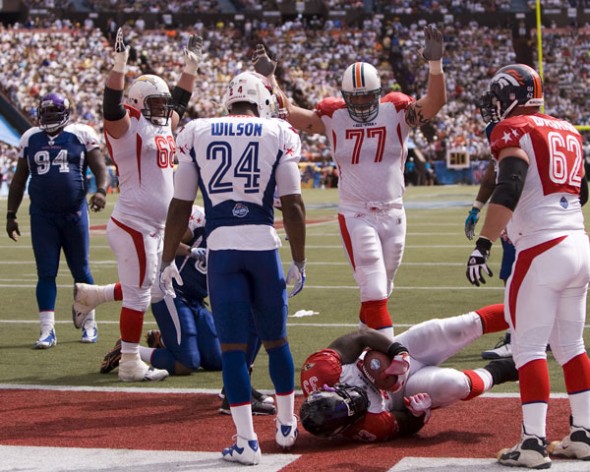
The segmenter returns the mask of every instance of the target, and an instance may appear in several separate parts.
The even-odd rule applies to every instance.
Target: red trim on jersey
[[[119,176],[118,166],[113,153],[112,145],[110,141],[108,133],[107,134],[106,129],[103,133],[105,137],[105,140],[108,152],[115,167],[117,177],[118,176]]]
[[[139,119],[141,116],[141,111],[131,105],[125,104],[125,107],[129,113],[129,116],[132,118]]]
[[[470,381],[471,387],[470,392],[467,397],[463,398],[462,401],[467,401],[472,399],[480,395],[484,392],[485,387],[483,379],[476,372],[472,370],[464,370],[463,373],[467,376]]]
[[[550,395],[550,383],[547,363],[546,359],[536,359],[524,365],[518,369],[519,374],[520,394],[522,404],[539,403],[548,403]]]
[[[121,284],[120,282],[116,282],[115,284],[114,291],[114,300],[117,301],[121,301],[123,300],[123,296]]]
[[[386,95],[380,99],[380,103],[392,103],[394,106],[397,112],[404,110],[412,103],[416,100],[414,98],[404,94],[400,92],[391,92]]]
[[[483,332],[484,334],[497,332],[507,330],[509,326],[504,317],[504,304],[493,304],[481,308],[475,311],[480,317],[482,322]]]
[[[570,395],[583,392],[590,390],[590,360],[586,353],[581,353],[566,363],[563,367],[565,381],[567,393]]]
[[[527,249],[520,252],[515,262],[512,278],[509,291],[509,305],[511,318],[513,326],[516,328],[516,303],[520,287],[532,263],[535,258],[558,244],[568,236],[562,236],[557,238]]]
[[[350,235],[346,225],[346,220],[343,214],[338,214],[338,219],[340,230],[346,250],[350,259],[354,271],[356,268]]]
[[[136,136],[136,160],[138,172],[138,177],[140,187],[141,185],[141,157],[142,143],[142,139],[141,137],[138,133]]]
[[[406,144],[403,139],[402,136],[401,124],[399,122],[396,127],[396,131],[398,139],[398,141],[400,144],[401,149],[400,162],[400,166],[402,170],[402,174],[404,172],[404,168],[407,155],[406,148]]]
[[[145,249],[143,241],[143,237],[141,233],[134,229],[111,217],[112,221],[118,226],[130,235],[133,241],[138,259],[140,271],[138,285],[140,287],[142,286],[145,278],[146,268],[146,256]]]
[[[328,116],[331,118],[337,110],[346,108],[346,104],[342,98],[330,97],[322,100],[317,104],[315,111],[317,115],[321,118],[323,116]]]
[[[378,330],[392,327],[392,320],[387,308],[387,299],[379,300],[367,301],[361,302],[360,317],[359,315],[360,320],[370,328]]]
[[[144,313],[139,311],[124,307],[122,307],[120,314],[120,330],[122,341],[132,343],[139,343],[141,339],[143,325]]]

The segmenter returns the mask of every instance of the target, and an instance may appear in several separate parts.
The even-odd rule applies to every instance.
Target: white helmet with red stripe
[[[355,121],[363,123],[373,120],[377,115],[379,111],[379,104],[381,93],[381,81],[377,69],[368,63],[358,62],[349,66],[344,73],[341,88],[341,92],[351,118]]]

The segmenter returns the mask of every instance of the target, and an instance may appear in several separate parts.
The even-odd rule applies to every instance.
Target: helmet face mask
[[[540,107],[544,104],[542,80],[535,70],[525,64],[512,64],[498,70],[491,80],[488,90],[481,96],[479,105],[482,117],[486,123],[499,121],[510,115],[517,106],[528,107]]]
[[[128,95],[128,103],[139,110],[146,119],[156,126],[164,126],[168,125],[174,109],[170,92],[166,83],[159,77],[152,75],[143,75],[138,77],[129,90]]]
[[[65,127],[70,121],[71,110],[70,101],[63,95],[56,93],[48,93],[41,98],[38,110],[39,127],[49,133],[53,133]]]
[[[306,430],[312,434],[321,437],[332,437],[342,432],[363,418],[368,410],[369,402],[366,392],[359,387],[342,384],[337,384],[327,390],[313,391],[306,399],[300,408],[300,415],[301,423]]]
[[[381,92],[381,81],[377,70],[370,64],[361,62],[357,62],[348,67],[344,73],[341,88],[341,93],[346,104],[350,116],[355,122],[365,123],[371,121],[378,115]]]
[[[229,114],[232,108],[235,103],[244,102],[250,103],[257,106],[258,116],[264,118],[278,117],[279,111],[279,107],[277,99],[272,90],[272,86],[266,77],[254,72],[244,72],[234,77],[228,85],[223,100],[224,106]]]

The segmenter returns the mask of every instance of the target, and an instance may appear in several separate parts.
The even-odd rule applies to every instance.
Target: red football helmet
[[[325,385],[332,386],[339,383],[342,370],[342,365],[340,355],[335,351],[331,349],[324,349],[310,355],[305,361],[302,368],[300,376],[302,390],[306,397],[315,391],[319,391]]]

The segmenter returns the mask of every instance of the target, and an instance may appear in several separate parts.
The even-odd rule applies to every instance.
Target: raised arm
[[[442,59],[444,46],[442,33],[433,25],[429,25],[424,29],[425,39],[425,43],[422,51],[422,55],[429,65],[429,74],[426,95],[410,105],[406,112],[406,121],[410,126],[415,127],[422,126],[435,116],[438,112],[445,104],[447,100],[446,89],[446,83],[442,66]]]
[[[119,28],[117,32],[114,48],[114,63],[106,83],[103,99],[103,106],[104,128],[106,132],[114,138],[119,138],[125,134],[129,128],[130,124],[130,119],[126,110],[123,104],[123,92],[125,84],[125,75],[127,62],[129,54],[129,48],[125,45],[123,37],[123,29]]]
[[[252,59],[253,64],[256,72],[268,78],[273,86],[274,92],[279,98],[281,104],[287,111],[287,120],[294,128],[307,133],[325,133],[325,127],[323,122],[314,110],[309,110],[295,105],[290,101],[288,97],[281,89],[274,74],[276,68],[277,62],[270,59],[263,44],[258,44]]]
[[[188,44],[184,51],[185,66],[177,84],[172,91],[172,98],[174,106],[174,111],[172,119],[172,128],[175,129],[182,118],[187,107],[192,94],[198,73],[198,69],[202,60],[202,54],[203,38],[197,35],[190,35]]]

